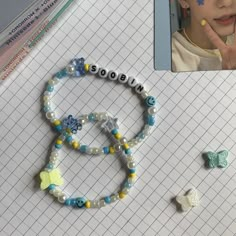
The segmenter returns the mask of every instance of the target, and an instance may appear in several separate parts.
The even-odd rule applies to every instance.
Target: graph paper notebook
[[[236,88],[235,71],[221,71],[186,73],[172,73],[168,71],[154,71],[153,66],[153,1],[107,0],[80,0],[75,3],[30,53],[13,73],[0,85],[0,161],[0,235],[41,235],[122,236],[130,235],[135,236],[234,236],[236,232],[236,148],[235,144],[236,134]],[[75,209],[58,204],[47,192],[41,191],[39,187],[38,174],[44,167],[49,157],[51,146],[58,135],[51,128],[42,111],[42,95],[48,80],[75,56],[84,57],[88,63],[95,63],[108,69],[134,76],[153,95],[157,98],[157,124],[148,138],[132,151],[137,164],[137,181],[127,197],[123,200],[100,209]],[[61,118],[71,114],[76,116],[94,111],[106,111],[118,118],[121,133],[129,139],[144,125],[143,114],[145,109],[137,96],[128,86],[89,75],[83,78],[71,79],[67,78],[57,85],[53,101],[57,114]],[[73,196],[85,196],[91,199],[107,195],[117,190],[125,175],[123,164],[117,156],[84,156],[67,147],[62,147],[59,164],[65,182],[64,191]],[[102,133],[100,128],[92,124],[87,124],[78,134],[78,139],[83,143],[94,146],[104,146],[110,143],[110,139]],[[201,204],[186,213],[178,212],[172,199],[193,187],[197,189]],[[205,169],[202,152],[228,150],[229,154],[227,168]]]

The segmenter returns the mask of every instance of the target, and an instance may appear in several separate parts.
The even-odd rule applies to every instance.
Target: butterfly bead
[[[218,167],[223,168],[225,168],[228,164],[227,159],[226,159],[228,156],[228,151],[224,150],[223,151],[217,152],[208,152],[205,154],[205,158],[207,163],[206,164],[207,167],[212,168]]]
[[[42,171],[40,174],[41,183],[40,186],[41,189],[44,190],[50,186],[51,184],[59,186],[63,184],[63,179],[61,177],[60,173],[58,169],[54,169],[49,172],[47,171]]]
[[[186,212],[187,211],[191,209],[193,207],[195,207],[199,205],[199,199],[197,191],[195,188],[193,188],[189,190],[186,195],[178,196],[176,198],[177,203],[179,203],[181,207],[182,211]]]

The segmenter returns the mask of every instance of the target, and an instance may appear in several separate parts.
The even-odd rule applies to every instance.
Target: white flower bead
[[[142,84],[140,83],[138,83],[135,87],[135,92],[139,94],[141,94],[144,90],[144,88]]]
[[[136,166],[135,162],[131,161],[127,163],[127,167],[130,169],[132,169],[136,167]]]
[[[95,64],[91,64],[89,67],[89,72],[92,74],[97,74],[99,70],[99,66]]]
[[[118,76],[118,73],[114,71],[109,71],[108,74],[108,79],[112,80],[114,80],[112,81],[117,80]]]
[[[137,84],[137,82],[135,78],[131,77],[129,77],[128,80],[128,85],[131,87],[135,87]]]
[[[149,107],[148,110],[148,114],[153,115],[155,115],[157,112],[157,108],[153,106],[154,107]]]
[[[121,83],[126,83],[128,80],[128,76],[122,73],[118,75],[118,81]]]
[[[50,112],[46,112],[46,118],[51,120],[51,119],[55,118],[55,113],[51,111]]]
[[[98,72],[98,76],[102,78],[106,78],[108,75],[108,70],[104,68],[100,68]]]
[[[58,195],[58,200],[60,203],[64,203],[65,202],[67,198],[65,194],[63,192],[59,197]]]

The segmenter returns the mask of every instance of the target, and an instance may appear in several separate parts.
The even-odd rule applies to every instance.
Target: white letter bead
[[[89,67],[89,72],[92,74],[97,74],[99,70],[99,69],[98,65],[94,64],[91,64]]]
[[[135,87],[137,84],[137,82],[135,78],[131,77],[129,77],[128,80],[128,85],[131,87]]]
[[[144,90],[144,88],[142,84],[140,83],[138,83],[135,87],[135,92],[138,92],[136,93],[141,94]]]
[[[122,73],[118,75],[118,81],[121,83],[126,83],[128,80],[128,76]]]
[[[112,80],[114,80],[112,81],[117,80],[118,76],[118,73],[114,71],[109,71],[108,75],[108,79]]]
[[[108,70],[104,68],[100,68],[98,74],[98,76],[102,78],[106,78],[108,74]]]

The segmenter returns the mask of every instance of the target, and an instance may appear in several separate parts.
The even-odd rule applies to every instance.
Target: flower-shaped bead
[[[85,71],[84,62],[85,62],[84,58],[73,58],[75,59],[71,60],[70,64],[74,66],[75,70],[74,76],[79,77],[85,75]]]
[[[72,114],[71,116],[70,114],[67,119],[66,117],[62,122],[62,126],[64,131],[65,129],[67,133],[68,131],[74,134],[78,133],[77,132],[77,130],[81,130],[82,129],[82,125],[79,123],[77,119],[73,118]]]

